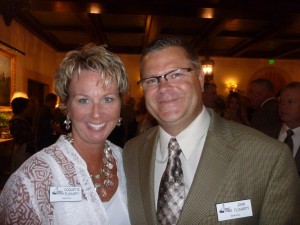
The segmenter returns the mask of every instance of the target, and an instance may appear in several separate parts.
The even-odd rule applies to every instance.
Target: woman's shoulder
[[[50,171],[51,165],[53,161],[53,160],[50,154],[44,150],[41,150],[33,155],[24,162],[18,169],[15,173],[20,176],[30,177],[35,176],[34,173],[45,174],[46,171]]]
[[[39,151],[34,154],[30,157],[20,166],[16,172],[16,173],[21,175],[24,176],[32,176],[34,172],[39,173],[45,173],[52,170],[52,167],[56,167],[56,164],[61,160],[65,160],[66,157],[64,153],[61,149],[62,149],[60,144],[54,143],[56,144],[54,144]]]

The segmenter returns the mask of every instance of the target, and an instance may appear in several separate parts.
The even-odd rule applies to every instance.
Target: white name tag
[[[50,202],[70,202],[81,201],[82,199],[82,194],[81,187],[50,187]]]
[[[232,202],[223,203],[219,204],[216,205],[218,216],[218,221],[223,221],[228,220],[241,218],[253,216],[252,208],[250,199],[246,200],[244,200]]]

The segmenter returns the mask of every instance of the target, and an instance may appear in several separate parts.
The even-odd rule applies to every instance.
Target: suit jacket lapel
[[[144,146],[139,158],[140,181],[140,185],[143,191],[141,192],[143,196],[142,196],[145,214],[146,215],[148,224],[156,224],[155,202],[154,191],[154,169],[158,139],[159,134],[158,133],[158,128],[154,128],[146,137],[143,141]]]
[[[224,175],[234,154],[233,147],[229,145],[233,137],[230,131],[224,122],[214,114],[213,114],[201,157],[197,170],[194,177],[193,182],[185,202],[181,216],[178,224],[197,224],[208,214],[212,204],[215,205],[216,197],[221,190],[222,184],[224,180]]]

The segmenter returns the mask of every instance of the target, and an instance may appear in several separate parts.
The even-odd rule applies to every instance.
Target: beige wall
[[[215,61],[215,70],[214,83],[216,83],[217,87],[218,94],[225,96],[229,93],[226,85],[230,83],[235,83],[238,85],[238,89],[246,94],[247,90],[247,86],[249,81],[254,75],[262,73],[270,73],[279,72],[283,75],[287,82],[294,81],[300,81],[300,61],[296,60],[275,60],[275,63],[272,65],[269,64],[269,60],[265,59],[249,59],[227,58],[217,58],[217,57],[212,59]],[[127,69],[127,72],[129,76],[131,86],[131,90],[130,95],[134,97],[138,100],[142,95],[142,90],[135,84],[139,79],[139,61],[140,57],[137,55],[119,55],[123,61]],[[201,61],[204,58],[199,57]]]
[[[57,59],[57,55],[56,51],[40,40],[13,20],[9,27],[5,25],[1,16],[0,23],[0,40],[5,43],[25,53],[25,55],[12,51],[10,52],[16,55],[16,80],[15,91],[27,91],[27,79],[32,79],[48,85],[49,85],[51,91],[53,91],[53,73],[58,64]],[[5,46],[0,46],[2,49],[9,51]]]
[[[212,58],[215,62],[215,77],[214,79],[217,86],[218,93],[225,95],[229,94],[226,85],[226,84],[231,83],[235,83],[238,85],[238,89],[246,93],[249,80],[251,80],[252,76],[259,75],[263,76],[265,74],[282,75],[287,82],[294,81],[300,81],[300,62],[297,60],[276,60],[275,58],[275,63],[272,65],[269,64],[269,60],[265,59],[249,59],[227,58]]]
[[[66,53],[58,53],[53,49],[26,30],[20,25],[14,21],[12,23],[9,27],[5,26],[3,21],[0,19],[0,40],[26,53],[25,56],[20,54],[16,54],[16,91],[27,91],[27,79],[31,79],[50,85],[50,91],[53,91],[53,73]],[[248,83],[252,76],[260,73],[261,70],[267,71],[280,71],[286,81],[300,81],[300,65],[299,61],[293,60],[275,60],[275,65],[270,65],[267,59],[250,59],[228,58],[219,58],[217,57],[212,59],[215,61],[215,76],[214,81],[217,85],[219,94],[226,96],[228,92],[225,84],[233,82],[237,84],[240,91],[246,91]],[[129,95],[136,97],[137,103],[142,95],[142,90],[135,84],[139,79],[139,55],[131,55],[119,54],[119,56],[125,64],[131,86]]]
[[[126,68],[126,71],[128,75],[130,84],[130,89],[128,95],[129,95],[136,98],[137,102],[143,93],[141,88],[137,85],[137,82],[140,78],[140,66],[139,68],[140,56],[138,55],[129,55],[119,54],[118,56],[120,57],[124,64]]]

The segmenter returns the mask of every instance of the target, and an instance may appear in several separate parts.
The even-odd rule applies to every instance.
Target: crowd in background
[[[239,91],[230,91],[226,97],[218,95],[216,83],[210,82],[204,82],[203,98],[204,104],[207,108],[212,108],[223,118],[255,128],[276,139],[279,139],[283,124],[282,119],[279,114],[279,101],[280,93],[274,93],[274,86],[271,80],[260,78],[251,82],[247,96]],[[64,127],[65,116],[61,109],[57,107],[58,99],[55,93],[49,93],[45,98],[45,103],[40,108],[34,99],[17,98],[12,101],[12,107],[14,115],[10,122],[10,130],[15,142],[14,152],[20,157],[13,156],[11,172],[20,166],[22,162],[37,151],[54,143],[61,134],[66,134],[67,132]],[[121,125],[116,127],[111,134],[108,139],[114,143],[121,147],[130,139],[146,131],[157,124],[156,120],[151,116],[147,110],[143,96],[136,105],[136,98],[130,96],[126,96],[122,99],[121,116],[122,120]]]
[[[11,163],[10,173],[13,173],[25,160],[38,151],[54,143],[58,139],[61,134],[66,134],[66,130],[64,128],[64,124],[65,116],[60,108],[57,107],[58,99],[57,95],[53,93],[48,93],[45,97],[43,106],[39,106],[36,100],[32,98],[26,99],[28,98],[20,97],[14,98],[11,103],[13,114],[13,116],[9,122],[9,126],[10,132],[13,138],[14,142],[11,158]]]
[[[287,134],[287,130],[293,130],[293,145],[291,149],[300,175],[300,113],[300,82],[293,82],[289,83],[278,93],[275,92],[274,85],[270,79],[263,78],[259,78],[250,82],[249,89],[246,95],[238,91],[230,91],[226,97],[221,96],[217,94],[217,87],[215,83],[211,82],[206,82],[204,85],[203,99],[205,107],[212,108],[222,117],[228,120],[243,124],[258,130],[273,138],[286,143]]]

